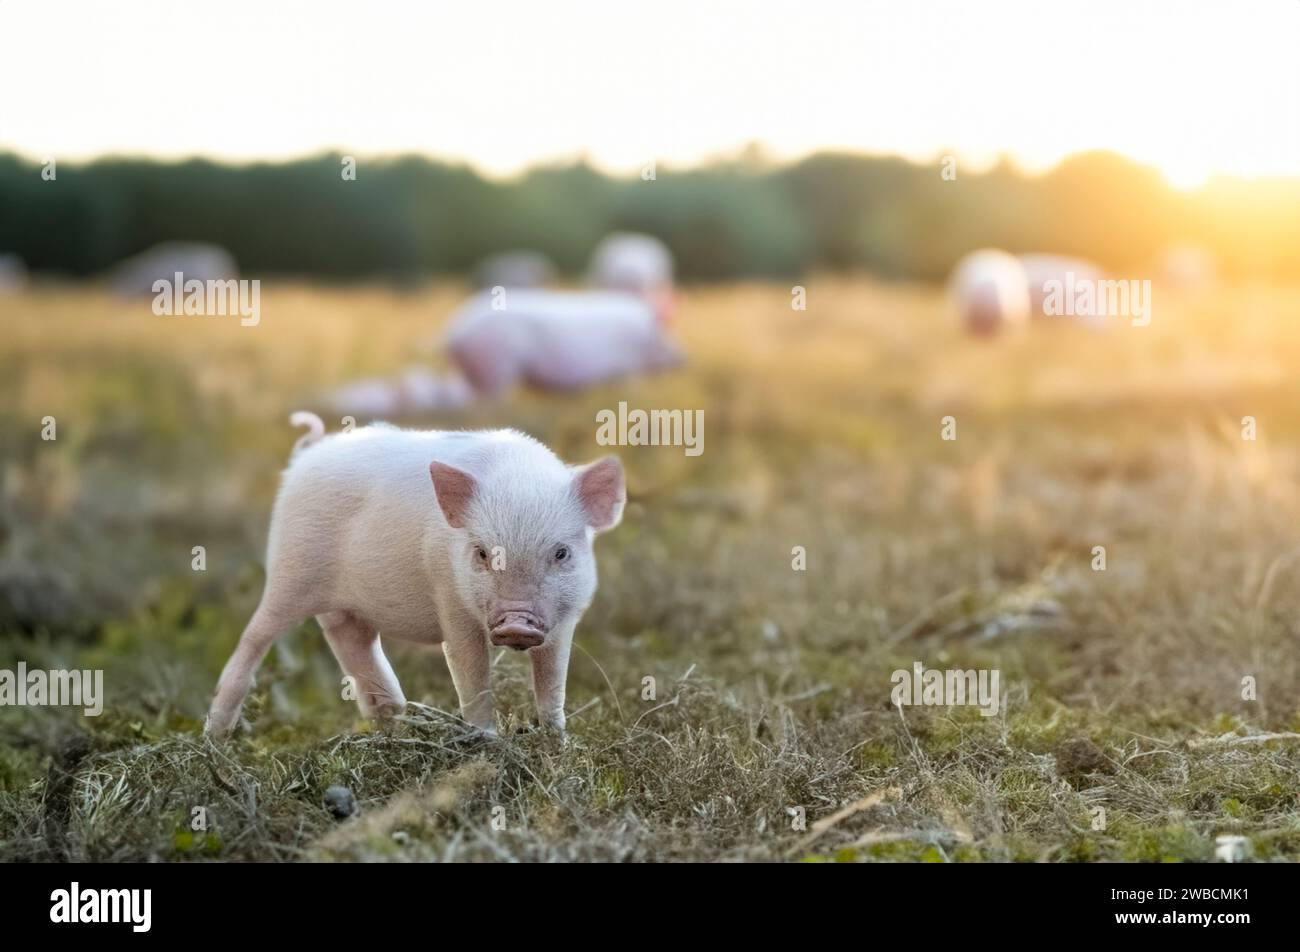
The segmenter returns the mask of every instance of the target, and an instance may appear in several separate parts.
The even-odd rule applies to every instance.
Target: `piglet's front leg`
[[[467,624],[454,633],[449,633],[444,642],[444,654],[458,697],[462,717],[470,724],[487,734],[495,735],[497,730],[491,681],[491,672],[487,642],[481,629]]]
[[[533,672],[533,682],[538,718],[543,726],[556,728],[563,732],[566,722],[564,709],[569,658],[575,626],[570,625],[561,630],[555,630],[549,634],[544,644],[529,651]]]

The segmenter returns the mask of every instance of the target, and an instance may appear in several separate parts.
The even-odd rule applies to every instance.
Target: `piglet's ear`
[[[591,463],[576,467],[573,482],[575,492],[587,518],[588,525],[599,532],[611,529],[620,522],[626,499],[624,471],[618,457],[608,456]]]
[[[430,465],[430,471],[438,503],[449,525],[454,528],[464,528],[468,510],[477,488],[475,478],[463,470],[434,460]]]

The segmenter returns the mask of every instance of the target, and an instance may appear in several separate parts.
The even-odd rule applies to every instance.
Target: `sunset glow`
[[[1,3],[0,149],[76,160],[114,152],[172,157],[197,154],[232,160],[286,158],[331,148],[367,155],[414,151],[465,161],[502,175],[541,161],[586,156],[604,169],[632,172],[649,162],[693,163],[758,142],[778,159],[830,148],[897,154],[923,160],[954,153],[967,168],[985,168],[1004,154],[1026,169],[1045,169],[1072,152],[1103,147],[1158,166],[1176,186],[1194,186],[1216,172],[1244,176],[1300,174],[1300,74],[1294,59],[1300,3],[1256,0],[1236,4],[1131,2],[1037,3],[692,3],[669,0],[658,4],[400,3],[74,3],[56,8],[30,0]]]

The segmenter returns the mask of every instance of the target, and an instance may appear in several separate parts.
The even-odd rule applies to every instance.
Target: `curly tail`
[[[309,427],[308,432],[299,438],[295,443],[291,454],[291,458],[301,451],[315,444],[325,436],[325,430],[323,422],[319,416],[309,411],[296,411],[290,415],[290,424],[297,427],[305,426]]]

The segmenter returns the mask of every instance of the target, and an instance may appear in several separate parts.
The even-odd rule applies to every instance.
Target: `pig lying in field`
[[[590,291],[573,292],[521,289],[507,290],[499,297],[489,293],[475,296],[453,316],[444,341],[452,360],[477,393],[492,396],[521,381],[546,390],[572,390],[638,373],[668,369],[682,362],[682,354],[666,333],[652,303],[633,293]]]
[[[258,665],[275,639],[314,614],[344,672],[355,680],[360,710],[367,715],[400,713],[406,701],[378,637],[442,645],[465,720],[486,733],[496,732],[488,650],[495,645],[529,652],[540,722],[563,729],[567,664],[575,627],[594,596],[597,580],[592,538],[619,523],[625,500],[624,473],[615,456],[581,466],[566,466],[546,447],[518,431],[410,431],[379,424],[325,437],[322,421],[312,413],[295,413],[291,422],[311,428],[296,444],[273,509],[269,537],[266,586],[259,605],[221,675],[207,721],[207,731],[220,737],[234,726]]]

